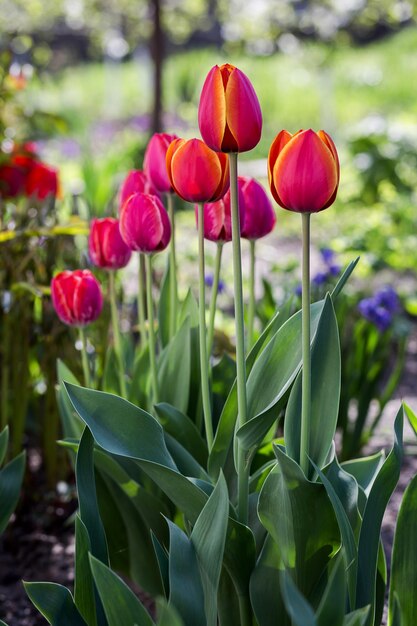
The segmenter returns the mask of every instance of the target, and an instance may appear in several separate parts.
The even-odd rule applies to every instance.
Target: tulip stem
[[[254,331],[255,309],[256,305],[255,296],[255,268],[256,261],[255,248],[256,241],[252,239],[250,241],[250,261],[249,284],[249,295],[248,318],[247,350],[249,352],[253,345],[254,341]]]
[[[138,281],[138,317],[140,336],[141,343],[142,347],[146,346],[147,341],[146,332],[146,325],[145,302],[145,261],[143,253],[139,253]]]
[[[84,327],[80,326],[79,329],[79,339],[81,343],[81,352],[84,381],[86,387],[91,389],[91,378],[89,365],[87,351],[87,345],[85,331]]]
[[[236,353],[237,389],[239,427],[243,426],[247,420],[246,372],[245,353],[244,318],[241,249],[238,186],[238,174],[237,169],[238,157],[237,153],[229,153],[230,175],[230,184],[232,231],[233,259],[234,287],[235,316]],[[249,476],[250,467],[246,459],[245,450],[238,443],[238,518],[241,523],[247,524],[248,520]]]
[[[171,224],[171,240],[169,252],[170,274],[170,305],[169,328],[169,336],[171,340],[175,334],[177,323],[177,303],[178,299],[177,278],[176,253],[176,239],[174,197],[172,193],[168,193],[167,198],[168,212]]]
[[[118,363],[120,390],[121,396],[126,399],[127,397],[127,392],[125,376],[122,345],[118,315],[116,294],[115,281],[115,271],[109,271],[109,292],[111,311],[112,324],[114,348]]]
[[[152,289],[152,256],[148,254],[145,255],[146,277],[147,308],[149,325],[149,353],[153,399],[155,405],[158,401],[158,384],[156,360],[156,346],[154,320],[153,304]]]
[[[212,349],[214,334],[216,310],[221,266],[222,253],[223,247],[223,242],[218,242],[216,251],[214,273],[212,286],[210,303],[209,322],[207,344],[207,350],[209,356]]]
[[[302,361],[303,365],[302,374],[302,403],[301,426],[300,449],[300,465],[306,476],[308,475],[309,465],[309,452],[310,432],[311,410],[311,376],[310,329],[310,213],[301,213],[302,221]]]
[[[208,367],[207,344],[206,322],[205,301],[205,269],[204,246],[204,204],[198,203],[198,239],[199,261],[199,333],[200,355],[201,387],[204,420],[208,449],[211,450],[213,442],[213,431],[211,409]]]

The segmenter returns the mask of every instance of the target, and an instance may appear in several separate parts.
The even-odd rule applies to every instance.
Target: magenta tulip
[[[89,245],[89,253],[92,263],[98,267],[113,270],[125,267],[129,261],[131,256],[131,251],[122,238],[119,229],[119,220],[110,217],[108,218],[96,219],[92,220],[90,228]]]
[[[119,194],[119,205],[120,209],[129,197],[135,193],[144,193],[158,195],[158,193],[154,186],[143,170],[130,170],[126,176],[121,186]]]
[[[204,204],[204,235],[205,239],[216,242],[228,242],[232,240],[231,208],[230,199],[230,191],[229,189],[222,199],[215,202]],[[240,228],[243,229],[245,216],[245,206],[241,183],[239,184],[238,191],[239,195],[240,217]],[[196,207],[196,218],[198,227],[197,209]]]
[[[123,239],[130,249],[148,254],[151,254],[165,249],[169,243],[171,235],[171,227],[169,218],[167,212],[158,197],[150,194],[137,193],[129,197],[121,209],[120,218],[120,231]]]
[[[245,177],[239,177],[238,182],[242,192],[244,200],[244,223],[241,234],[245,239],[254,240],[263,237],[270,233],[274,228],[276,221],[276,217],[275,212],[269,197],[261,184],[253,178]]]
[[[149,141],[145,154],[144,161],[144,170],[146,175],[158,192],[163,193],[172,193],[173,191],[171,183],[168,176],[166,165],[166,156],[168,148],[172,141],[178,137],[174,134],[160,133],[155,133]]]
[[[74,271],[64,271],[56,275],[51,282],[51,293],[53,305],[61,321],[68,325],[82,327],[96,320],[99,316],[101,312],[103,304],[103,298],[100,283],[89,270],[78,270]]]

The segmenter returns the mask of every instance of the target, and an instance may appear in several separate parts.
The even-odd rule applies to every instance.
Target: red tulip
[[[293,135],[284,130],[278,134],[271,146],[268,158],[268,175],[272,194],[279,205],[288,210],[304,213],[318,212],[329,207],[335,200],[338,188],[340,176],[340,170],[337,150],[330,136],[322,130],[316,133],[312,129],[297,132]]]
[[[26,181],[25,190],[26,195],[40,201],[52,196],[55,197],[59,195],[59,190],[58,171],[55,169],[39,161],[30,171]]]
[[[214,152],[204,142],[198,139],[192,139],[187,141],[183,139],[176,139],[169,146],[166,159],[168,175],[173,188],[180,197],[189,202],[213,202],[220,199],[225,193],[229,186],[229,173],[228,160],[225,154]]]
[[[170,240],[171,234],[171,225],[167,212],[158,197],[150,194],[136,193],[130,197],[122,207],[120,215],[120,231],[123,239],[130,249],[150,254],[160,251],[166,248]]]
[[[244,224],[242,230],[242,237],[252,240],[258,239],[270,233],[274,228],[276,221],[276,217],[274,209],[270,200],[265,190],[261,184],[253,178],[245,177],[239,177],[238,182],[241,187],[244,200],[245,215]]]
[[[120,209],[129,197],[135,193],[144,193],[158,195],[158,193],[150,180],[142,170],[132,170],[129,171],[122,184],[120,189],[119,202]]]
[[[231,208],[230,199],[230,189],[224,196],[224,197],[216,202],[208,203],[204,204],[204,235],[205,239],[216,242],[228,242],[232,240]],[[239,185],[238,190],[240,213],[239,211],[240,221],[240,228],[243,229],[245,214],[245,207],[244,198],[241,185]],[[198,207],[196,207],[196,219],[198,227]]]
[[[89,253],[92,263],[98,267],[109,269],[119,269],[126,266],[130,259],[131,255],[131,251],[122,238],[119,229],[119,220],[110,217],[109,218],[97,219],[92,220],[90,228],[89,245]]]
[[[159,133],[155,133],[149,141],[144,158],[144,169],[145,173],[158,192],[163,193],[172,193],[173,191],[167,172],[166,163],[166,154],[169,146],[173,140],[178,138],[175,134]]]
[[[14,198],[24,193],[25,187],[26,179],[30,172],[35,166],[37,162],[37,156],[33,144],[28,143],[16,146],[11,154],[7,155],[7,159],[4,164],[0,166],[0,197],[7,198]]]
[[[250,150],[256,146],[260,140],[262,128],[262,116],[259,102],[254,89],[246,75],[237,68],[229,64],[225,64],[221,66],[214,66],[207,76],[201,94],[198,115],[199,126],[202,137],[209,147],[216,151],[227,152],[244,152]]]
[[[73,326],[84,326],[96,320],[99,316],[101,312],[103,304],[103,298],[100,283],[89,270],[78,270],[74,271],[64,271],[58,274],[52,279],[51,286],[51,293],[53,305],[59,317],[65,324]]]

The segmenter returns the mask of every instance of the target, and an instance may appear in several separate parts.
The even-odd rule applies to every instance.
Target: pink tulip
[[[338,188],[340,176],[340,169],[337,151],[335,145],[329,135],[323,131],[314,132],[312,129],[299,131],[292,136],[288,131],[284,130],[279,133],[271,145],[268,158],[268,171],[271,193],[279,205],[288,210],[303,213],[318,212],[330,206],[335,200]]]
[[[179,196],[189,202],[213,202],[222,198],[229,186],[229,169],[226,155],[211,150],[205,143],[198,139],[192,139],[187,141],[183,139],[176,139],[170,145],[167,152],[167,171],[172,187]]]
[[[121,209],[120,218],[120,230],[122,238],[131,250],[139,251],[144,253],[151,254],[165,249],[169,243],[171,235],[171,225],[167,212],[158,197],[150,194],[137,193],[129,197]]]
[[[51,293],[53,305],[61,321],[68,325],[75,326],[84,326],[94,321],[99,317],[103,305],[103,301],[100,283],[89,270],[77,270],[75,271],[64,271],[58,274],[52,279],[51,286]]]
[[[178,137],[174,134],[160,133],[155,133],[149,141],[144,158],[144,170],[146,175],[158,192],[163,193],[172,193],[173,191],[168,175],[166,167],[166,156],[168,148],[172,141]]]
[[[98,267],[109,269],[119,269],[126,266],[130,259],[131,255],[131,250],[125,243],[121,236],[119,228],[119,220],[110,217],[108,218],[96,219],[92,220],[90,228],[89,245],[89,255],[92,263]]]
[[[119,205],[120,209],[129,197],[135,193],[144,193],[158,195],[158,193],[150,180],[142,170],[130,170],[126,176],[121,186],[119,194]]]
[[[243,194],[245,211],[244,224],[242,230],[242,237],[252,240],[258,239],[267,235],[273,230],[276,222],[276,216],[271,202],[264,188],[258,181],[253,178],[245,177],[239,177],[238,182]]]
[[[250,81],[244,73],[234,66],[229,64],[225,64],[221,66],[214,66],[207,76],[201,93],[198,114],[199,127],[202,136],[207,145],[215,151],[226,152],[242,152],[249,151],[257,145],[261,137],[262,125],[262,116],[258,98]]]
[[[205,239],[216,242],[228,242],[232,240],[231,208],[230,201],[230,191],[229,189],[222,199],[215,202],[204,204],[204,235]],[[238,188],[240,214],[240,228],[243,229],[245,216],[245,206],[241,183]],[[196,219],[198,227],[198,212],[196,206]]]

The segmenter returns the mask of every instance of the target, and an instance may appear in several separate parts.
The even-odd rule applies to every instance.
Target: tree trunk
[[[151,0],[151,4],[153,11],[153,21],[154,27],[151,42],[151,55],[153,60],[154,78],[154,94],[151,129],[153,133],[162,131],[162,75],[164,56],[164,35],[161,23],[161,4],[162,0]]]

